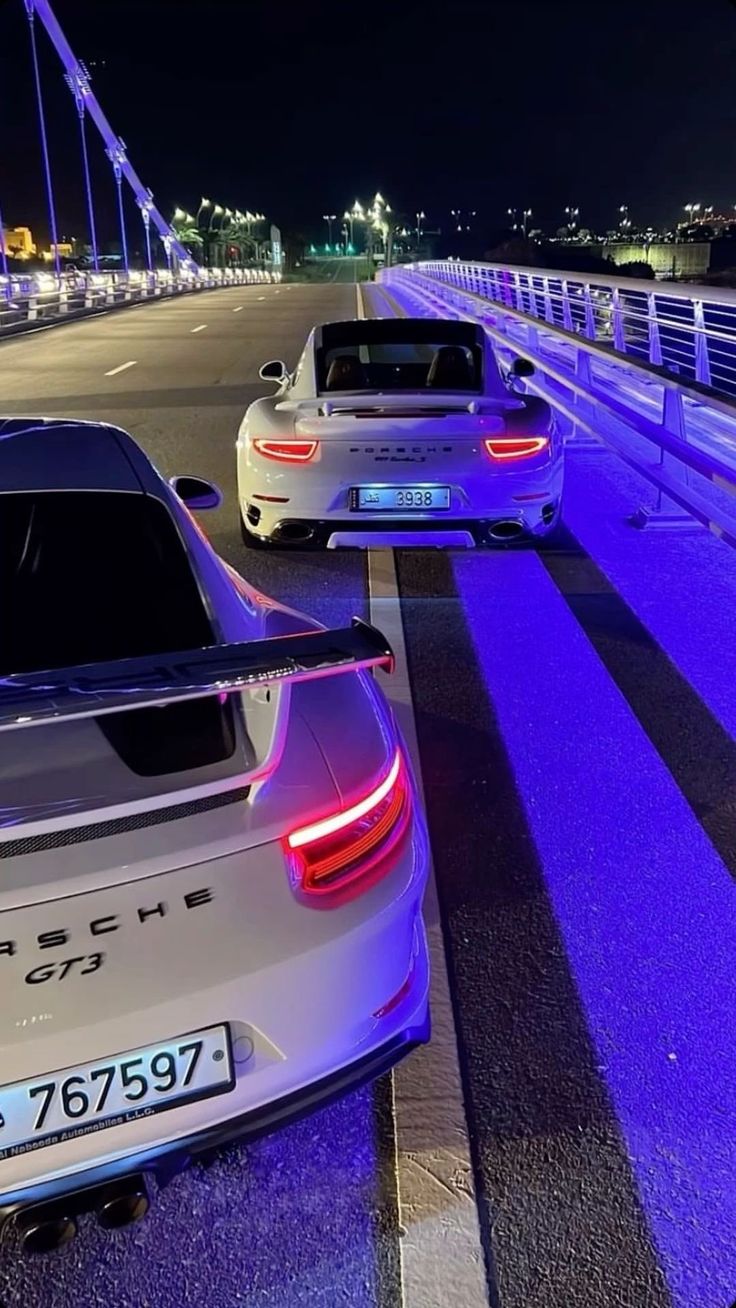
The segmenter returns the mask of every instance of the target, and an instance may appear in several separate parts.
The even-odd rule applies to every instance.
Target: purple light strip
[[[653,501],[653,489],[613,455],[600,451],[587,455],[573,446],[567,450],[565,519],[581,543],[728,732],[736,738],[736,696],[734,692],[736,633],[736,551],[706,530],[636,530],[625,524],[634,505]]]
[[[705,1308],[732,1302],[736,1285],[736,994],[736,887],[665,767],[537,557],[533,554],[483,555],[455,558],[454,572],[477,655],[505,741],[589,1027],[676,1308]]]

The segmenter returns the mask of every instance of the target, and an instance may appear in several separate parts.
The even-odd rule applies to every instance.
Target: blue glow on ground
[[[703,528],[689,532],[632,529],[626,520],[642,503],[655,503],[656,491],[607,451],[587,453],[568,447],[565,519],[578,539],[728,732],[736,737],[736,552]]]
[[[77,1239],[64,1254],[35,1259],[7,1254],[0,1265],[0,1292],[3,1302],[19,1306],[126,1305],[137,1308],[232,1308],[236,1305],[276,1305],[280,1308],[334,1308],[338,1304],[377,1308],[382,1304],[376,1215],[382,1203],[371,1089],[364,1089],[313,1116],[251,1146],[228,1149],[207,1171],[197,1167],[174,1180],[157,1198],[144,1222],[117,1233],[102,1232],[92,1216],[84,1219]],[[79,1285],[89,1287],[80,1301]]]
[[[710,1308],[731,1303],[736,1289],[736,932],[736,887],[665,767],[534,553],[454,557],[454,572],[482,672],[501,727],[586,1016],[676,1308]]]

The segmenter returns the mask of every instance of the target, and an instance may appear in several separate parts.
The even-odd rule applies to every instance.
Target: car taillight
[[[547,436],[531,436],[527,437],[508,437],[490,438],[483,440],[487,452],[492,459],[499,460],[512,460],[526,458],[546,450],[549,446],[551,439]]]
[[[313,458],[318,448],[319,441],[315,440],[301,441],[281,441],[257,438],[253,440],[253,447],[265,457],[286,462],[306,462]]]
[[[310,897],[340,894],[349,888],[357,892],[372,883],[371,872],[379,876],[388,856],[405,834],[411,811],[411,791],[402,752],[398,749],[388,772],[381,784],[355,804],[290,833],[283,842],[295,888]]]

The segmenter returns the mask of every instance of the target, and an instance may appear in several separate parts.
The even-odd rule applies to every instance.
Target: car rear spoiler
[[[61,722],[237,692],[281,682],[303,682],[343,672],[381,666],[393,670],[393,651],[383,635],[374,627],[355,617],[349,627],[331,630],[319,630],[256,641],[224,644],[200,649],[96,663],[0,678],[0,731]]]

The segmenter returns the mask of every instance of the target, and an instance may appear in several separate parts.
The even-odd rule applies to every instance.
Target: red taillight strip
[[[485,448],[490,457],[497,460],[509,460],[526,458],[539,453],[548,448],[550,441],[549,436],[530,436],[532,437],[500,438],[489,438],[484,440]]]
[[[401,754],[398,749],[388,774],[378,787],[362,800],[350,808],[292,832],[286,839],[290,849],[297,849],[309,843],[333,834],[363,817],[379,804],[386,797],[397,780],[401,766]]]
[[[264,457],[280,461],[291,462],[305,462],[310,460],[316,452],[319,444],[318,440],[300,441],[277,441],[260,438],[255,438],[252,443],[255,449]]]

